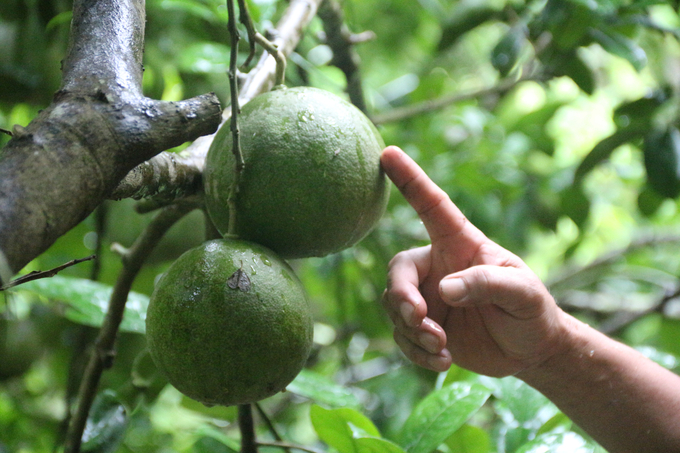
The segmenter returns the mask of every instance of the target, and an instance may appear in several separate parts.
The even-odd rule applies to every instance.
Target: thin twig
[[[614,315],[605,321],[600,325],[599,330],[609,336],[616,336],[622,332],[622,330],[636,321],[652,313],[663,313],[668,303],[680,297],[680,285],[673,292],[669,291],[655,303],[646,309],[635,312],[621,312]]]
[[[243,24],[246,29],[248,35],[250,50],[249,54],[246,60],[243,65],[244,68],[247,68],[250,64],[255,55],[256,43],[255,36],[257,33],[253,22],[248,10],[247,5],[244,0],[238,0],[239,10],[239,21]]]
[[[78,404],[70,423],[65,443],[65,453],[79,453],[82,437],[90,409],[96,395],[99,382],[104,370],[112,366],[115,351],[114,346],[119,326],[122,321],[127,298],[134,280],[146,259],[169,228],[185,215],[197,207],[194,203],[180,203],[165,208],[155,217],[138,238],[123,258],[123,267],[119,275],[110,298],[108,309],[83,376],[78,393]]]
[[[280,51],[277,45],[271,42],[259,33],[255,33],[255,41],[266,50],[269,54],[273,56],[276,62],[275,86],[283,85],[285,81],[286,61],[285,55]]]
[[[680,235],[674,234],[663,235],[654,234],[631,241],[628,246],[612,251],[601,256],[585,266],[569,270],[545,283],[552,291],[558,290],[560,286],[565,287],[569,287],[573,286],[573,279],[585,274],[598,268],[609,265],[623,257],[631,253],[644,248],[665,244],[674,243],[680,243]]]
[[[235,159],[234,172],[234,177],[227,200],[229,212],[228,235],[234,235],[236,231],[236,196],[241,175],[245,165],[240,145],[240,134],[238,126],[238,115],[240,111],[238,95],[237,65],[239,33],[236,26],[234,0],[227,0],[228,12],[228,27],[231,37],[231,43],[230,66],[228,74],[229,78],[231,97],[231,109],[232,113],[230,127],[233,142],[232,147],[232,151]]]
[[[0,133],[6,134],[10,136],[11,137],[13,135],[11,131],[1,128],[0,129]]]
[[[257,444],[255,434],[254,423],[252,415],[252,408],[251,404],[238,405],[238,421],[241,434],[241,453],[258,453]]]
[[[263,420],[274,437],[278,442],[283,442],[283,438],[281,437],[273,423],[270,419],[268,415],[264,411],[259,403],[254,403],[260,417]],[[286,453],[290,453],[290,448],[286,446],[282,446],[286,452]]]
[[[49,278],[54,276],[62,270],[86,261],[89,261],[95,259],[96,255],[92,255],[87,257],[79,259],[75,259],[47,271],[33,271],[27,274],[17,278],[11,281],[5,285],[0,287],[0,291],[1,291],[32,281],[44,278]]]
[[[393,109],[371,117],[372,121],[376,124],[381,124],[399,121],[417,116],[426,113],[436,111],[453,104],[494,94],[502,94],[512,89],[520,83],[533,80],[542,80],[542,77],[523,77],[518,79],[506,79],[491,87],[475,91],[471,91],[466,93],[455,93],[435,99],[425,101],[407,106]]]

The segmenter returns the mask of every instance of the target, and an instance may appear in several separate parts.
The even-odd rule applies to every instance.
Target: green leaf
[[[589,443],[579,435],[573,432],[566,433],[550,434],[545,434],[538,437],[530,442],[525,444],[516,451],[516,453],[543,453],[547,452],[556,453],[594,453],[595,447]]]
[[[228,19],[228,15],[226,9],[209,8],[211,7],[196,1],[182,0],[160,0],[160,7],[165,10],[174,10],[181,11],[206,21],[227,23]]]
[[[97,327],[101,326],[105,315],[113,288],[107,285],[87,279],[58,276],[36,280],[23,284],[18,288],[34,293],[51,300],[59,300],[68,305],[63,316],[76,323]],[[130,291],[127,302],[124,317],[120,327],[122,331],[145,334],[145,319],[149,300],[148,296]]]
[[[480,384],[461,382],[457,382],[431,393],[420,402],[406,421],[401,432],[400,444],[410,453],[428,453],[434,450],[466,422],[486,401],[490,394],[490,390]]]
[[[674,127],[669,127],[668,129],[661,131],[656,130],[651,132],[645,137],[643,150],[644,154],[644,163],[647,175],[647,181],[650,187],[660,195],[667,198],[676,198],[680,193],[680,131]]]
[[[72,17],[72,11],[65,11],[58,14],[51,19],[47,24],[44,31],[48,32],[62,25],[66,26],[70,25]]]
[[[355,439],[356,451],[359,453],[406,453],[403,449],[397,445],[385,439],[373,437],[359,437]]]
[[[310,370],[303,369],[298,375],[286,388],[287,391],[310,399],[316,402],[335,408],[348,407],[356,409],[360,408],[361,404],[357,397],[347,388],[337,384],[325,377],[317,373]]]
[[[589,95],[593,94],[595,87],[595,81],[592,70],[587,66],[577,54],[574,51],[572,58],[566,58],[562,60],[562,64],[560,66],[562,74],[568,77],[570,77],[583,92]]]
[[[504,77],[508,75],[516,65],[525,43],[527,31],[524,24],[518,24],[511,28],[496,45],[491,52],[491,63],[496,70]]]
[[[494,68],[497,69],[502,77],[507,76],[517,63],[519,57],[526,41],[526,29],[522,23],[511,28],[492,50],[491,58],[491,62]]]
[[[546,397],[536,390],[522,381],[513,377],[509,377],[498,379],[483,377],[481,381],[489,387],[493,389],[493,393],[496,398],[496,403],[497,411],[508,413],[502,418],[513,420],[523,427],[534,430],[538,430],[546,420],[541,419],[552,416],[551,412],[556,413],[557,409]]]
[[[492,444],[490,436],[484,429],[467,424],[459,429],[451,436],[446,440],[446,444],[451,452],[462,453],[487,453],[491,451],[491,444]]]
[[[380,437],[380,433],[373,423],[365,416],[356,410],[348,408],[330,409],[326,409],[315,404],[311,409],[310,416],[313,426],[320,439],[330,446],[336,449],[341,453],[359,453],[359,449],[355,442],[356,437]]]
[[[545,29],[551,33],[554,42],[557,48],[563,51],[570,50],[582,45],[587,33],[588,28],[595,23],[598,18],[597,10],[597,2],[585,2],[577,0],[550,0],[543,9],[540,18],[544,25]]]
[[[589,29],[588,33],[590,37],[604,48],[607,52],[620,57],[628,61],[638,71],[642,70],[647,65],[647,57],[645,51],[633,41],[622,34],[615,31],[610,28],[602,27],[598,28],[593,28]]]
[[[554,151],[554,141],[546,132],[545,127],[548,122],[554,115],[565,103],[560,102],[550,102],[538,110],[531,112],[519,118],[513,125],[509,126],[508,131],[519,131],[532,140],[533,146],[542,151],[548,155],[553,155]]]
[[[639,192],[637,200],[637,205],[639,210],[642,215],[649,218],[655,214],[665,199],[648,185],[645,185]]]
[[[634,139],[642,136],[643,131],[633,127],[619,129],[615,132],[598,143],[582,161],[576,170],[574,178],[574,184],[580,183],[587,174],[597,165],[607,159],[616,148]]]
[[[179,57],[178,61],[180,69],[184,71],[197,74],[218,73],[224,73],[228,70],[229,64],[229,48],[223,44],[208,42],[198,42],[186,47]]]
[[[114,391],[106,390],[97,396],[94,402],[83,434],[81,451],[88,453],[110,453],[115,452],[124,437],[128,421],[127,412],[124,406],[120,402]]]
[[[616,108],[613,115],[614,122],[620,127],[627,127],[630,125],[636,125],[640,128],[648,128],[652,122],[652,117],[656,114],[658,110],[669,97],[669,93],[663,90],[658,90],[648,96],[625,103]]]
[[[585,194],[581,185],[573,185],[560,192],[560,208],[561,212],[571,218],[578,227],[582,227],[587,219],[590,212],[590,201]]]
[[[442,31],[442,35],[437,49],[441,51],[456,43],[460,37],[469,31],[486,22],[497,18],[501,13],[498,8],[492,7],[485,3],[460,3],[460,7],[455,8],[454,16],[447,22]]]

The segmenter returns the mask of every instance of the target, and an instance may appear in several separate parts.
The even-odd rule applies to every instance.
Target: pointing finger
[[[391,146],[382,151],[381,163],[386,173],[418,214],[427,230],[430,237],[433,242],[445,237],[463,235],[467,239],[478,245],[485,240],[485,236],[475,227],[471,224],[443,190],[437,186],[417,164],[399,148]]]

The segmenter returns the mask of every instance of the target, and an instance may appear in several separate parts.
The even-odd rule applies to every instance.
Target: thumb
[[[447,276],[442,279],[439,286],[440,296],[445,303],[452,306],[476,306],[488,304],[494,304],[504,311],[519,318],[528,318],[536,316],[552,299],[547,289],[536,275],[528,269],[522,269],[489,265],[478,265]]]

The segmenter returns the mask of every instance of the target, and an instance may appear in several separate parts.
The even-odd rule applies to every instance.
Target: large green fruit
[[[186,395],[207,405],[233,405],[254,402],[270,396],[284,389],[300,371],[307,360],[312,343],[313,324],[305,291],[292,269],[272,251],[260,245],[238,240],[212,240],[186,252],[175,261],[157,283],[148,308],[146,323],[148,348],[157,367],[177,389]]]
[[[241,174],[236,201],[236,234],[241,238],[264,244],[285,258],[296,258],[327,255],[352,246],[367,235],[384,213],[389,194],[387,180],[380,166],[379,159],[384,143],[379,133],[367,117],[353,105],[326,91],[308,87],[276,89],[256,97],[244,106],[239,117],[240,138],[245,167]],[[207,157],[204,175],[207,208],[211,218],[220,232],[225,235],[228,229],[229,211],[227,201],[234,178],[234,161],[230,124],[226,123],[217,133]]]

